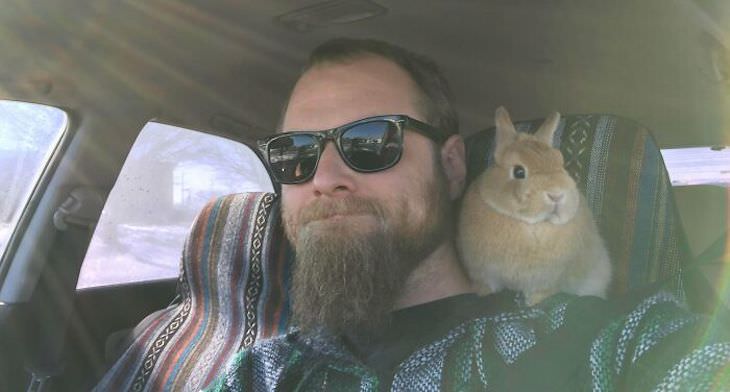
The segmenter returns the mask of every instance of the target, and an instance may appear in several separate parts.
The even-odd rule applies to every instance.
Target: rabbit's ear
[[[495,118],[496,129],[495,142],[495,156],[498,160],[506,146],[507,146],[517,139],[517,132],[506,109],[502,105],[496,109]]]
[[[546,119],[537,131],[536,130],[535,136],[542,141],[550,146],[554,145],[553,144],[553,139],[555,132],[559,126],[560,118],[560,113],[556,112],[552,112]]]

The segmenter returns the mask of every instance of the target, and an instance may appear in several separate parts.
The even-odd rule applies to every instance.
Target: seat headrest
[[[221,372],[231,356],[259,339],[284,333],[288,325],[289,305],[288,288],[291,251],[281,228],[277,196],[271,193],[247,193],[224,196],[211,201],[202,209],[192,227],[184,247],[178,286],[179,302],[163,311],[154,313],[140,324],[147,326],[137,334],[132,344],[95,389],[100,391],[123,390],[201,390]]]

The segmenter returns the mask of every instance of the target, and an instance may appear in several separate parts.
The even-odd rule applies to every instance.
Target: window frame
[[[40,105],[57,109],[65,113],[67,121],[57,144],[52,151],[48,159],[44,164],[39,177],[33,186],[29,198],[25,200],[17,224],[11,232],[4,250],[0,255],[0,287],[4,286],[13,260],[24,235],[27,230],[41,200],[60,164],[76,133],[79,123],[77,114],[72,110],[66,107],[51,105],[45,103],[8,99],[1,99],[7,102],[15,102]]]

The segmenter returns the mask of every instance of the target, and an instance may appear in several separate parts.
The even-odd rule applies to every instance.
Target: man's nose
[[[357,173],[348,167],[339,154],[335,146],[332,142],[326,143],[318,164],[317,168],[312,180],[314,191],[317,195],[339,196],[351,193],[355,190],[355,184],[354,177]]]

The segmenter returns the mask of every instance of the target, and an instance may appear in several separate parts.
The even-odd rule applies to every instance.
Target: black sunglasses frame
[[[274,141],[293,135],[310,135],[318,142],[318,154],[313,169],[310,174],[300,179],[291,181],[282,181],[273,175],[275,181],[281,184],[300,184],[309,181],[316,173],[321,156],[328,141],[333,141],[340,156],[347,166],[355,171],[363,173],[370,173],[382,171],[392,167],[400,161],[403,149],[403,132],[407,129],[413,130],[429,138],[438,144],[442,143],[451,136],[424,122],[405,115],[382,115],[361,119],[335,128],[318,131],[294,131],[279,133],[258,141],[258,148],[263,155],[265,163],[272,175],[274,171],[271,165],[269,151],[269,145]],[[382,167],[374,169],[362,169],[353,164],[344,152],[341,142],[341,136],[347,131],[359,125],[378,121],[386,121],[396,125],[396,135],[399,146],[398,155],[393,161]]]

